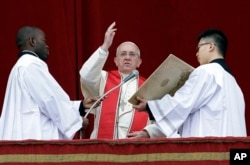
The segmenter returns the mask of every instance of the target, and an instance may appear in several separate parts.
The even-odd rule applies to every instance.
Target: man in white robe
[[[44,32],[40,29],[36,27],[24,26],[17,32],[17,44],[20,51],[18,60],[12,69],[8,81],[4,101],[0,122],[0,140],[18,140],[33,139],[40,140],[63,139],[72,139],[77,131],[89,124],[86,118],[83,124],[83,119],[80,114],[84,115],[84,108],[89,108],[98,98],[89,98],[84,101],[71,101],[69,97],[49,72],[47,64],[45,62],[49,53],[48,46],[46,43],[46,38]]]
[[[113,59],[118,69],[108,72],[102,69],[108,58],[109,53],[108,50],[111,45],[112,44],[116,29],[114,28],[115,22],[108,27],[106,32],[103,45],[98,48],[83,65],[80,71],[81,81],[81,87],[83,96],[85,97],[97,95],[102,95],[117,85],[134,70],[139,67],[141,63],[140,52],[138,47],[134,43],[130,42],[123,42],[117,49],[117,56]],[[149,121],[147,113],[141,113],[135,110],[132,106],[127,100],[135,93],[139,86],[143,83],[145,79],[139,76],[133,79],[132,79],[125,83],[118,89],[108,94],[107,98],[104,99],[101,106],[90,112],[94,115],[94,128],[91,134],[90,138],[93,139],[118,139],[127,138],[127,133],[134,131],[138,131],[145,127]]]
[[[181,137],[200,137],[215,136],[219,137],[232,136],[246,136],[245,111],[245,103],[243,94],[240,88],[225,62],[224,58],[227,50],[227,39],[224,33],[216,29],[210,29],[200,34],[197,39],[199,41],[196,55],[200,64],[190,75],[188,79],[182,87],[177,91],[173,97],[167,94],[160,100],[147,100],[138,97],[140,103],[133,106],[141,111],[147,110],[151,117],[151,119],[155,119],[155,124],[147,127],[141,131],[132,133],[128,136],[131,138],[138,138],[145,137],[149,138],[160,137],[171,137],[174,133],[178,132]],[[158,131],[158,134],[153,133]]]

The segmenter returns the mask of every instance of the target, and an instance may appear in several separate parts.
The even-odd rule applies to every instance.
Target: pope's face
[[[117,54],[115,58],[114,57],[114,61],[116,65],[117,66],[119,71],[125,74],[130,74],[130,73],[141,65],[142,61],[140,57],[139,51],[138,48],[134,45],[130,43],[125,43],[121,45],[120,45],[117,51]]]

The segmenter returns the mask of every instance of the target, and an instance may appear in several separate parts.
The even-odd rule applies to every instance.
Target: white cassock
[[[75,134],[82,126],[82,118],[80,117],[79,110],[80,101],[71,101],[68,96],[49,72],[47,64],[39,58],[29,54],[26,54],[20,57],[15,65],[12,69],[9,77],[3,105],[2,114],[0,120],[0,140],[12,140],[35,139],[39,140],[62,139],[72,139]]]
[[[189,78],[181,88],[177,91],[173,97],[167,94],[161,99],[148,101],[148,104],[155,119],[155,125],[159,131],[166,135],[164,136],[170,137],[179,130],[181,137],[196,137],[217,136],[221,137],[230,136],[246,136],[245,113],[245,103],[243,94],[234,77],[226,71],[217,63],[209,63],[211,64],[202,65],[197,68],[190,74]],[[162,134],[158,135],[162,137]]]
[[[107,72],[103,70],[104,65],[108,57],[108,52],[104,52],[101,48],[98,48],[83,65],[80,71],[81,81],[81,87],[84,97],[99,95],[103,95],[105,86],[107,81]],[[133,109],[132,104],[128,103],[128,99],[136,92],[137,88],[137,83],[138,85],[137,79],[133,79],[122,85],[121,90],[120,104],[116,120],[119,121],[115,127],[113,139],[117,139],[126,138],[129,131],[129,127],[130,127],[133,120]],[[97,138],[98,131],[99,127],[100,111],[100,107],[94,109],[91,113],[95,114],[94,127],[90,138],[93,139]],[[127,75],[121,75],[124,77]],[[114,129],[110,128],[112,131]],[[148,119],[148,123],[150,122]]]

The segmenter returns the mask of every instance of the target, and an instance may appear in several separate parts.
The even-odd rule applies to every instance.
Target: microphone
[[[94,103],[89,109],[84,116],[84,118],[88,118],[87,117],[92,110],[96,105],[98,103],[106,96],[113,91],[125,83],[133,78],[138,76],[139,74],[140,73],[136,70],[133,70],[132,73],[131,73],[125,78],[121,81],[121,83],[116,86],[112,88],[101,96],[99,99],[94,102]],[[80,139],[82,139],[83,133],[82,129],[81,131],[80,129]]]
[[[101,100],[110,93],[125,83],[133,78],[138,76],[139,74],[140,73],[136,70],[133,70],[132,73],[130,73],[127,77],[123,79],[121,83],[116,86],[112,88],[101,96],[97,101],[96,99],[96,101],[90,108],[86,113],[84,117],[85,119],[88,115],[96,105]]]
[[[124,77],[123,83],[125,83],[134,77],[136,77],[140,74],[139,73],[137,70],[133,70],[132,73],[130,73],[125,79]]]

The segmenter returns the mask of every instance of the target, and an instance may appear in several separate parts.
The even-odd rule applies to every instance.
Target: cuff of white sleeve
[[[109,51],[107,51],[103,50],[100,46],[99,49],[100,54],[107,56],[109,53]]]

